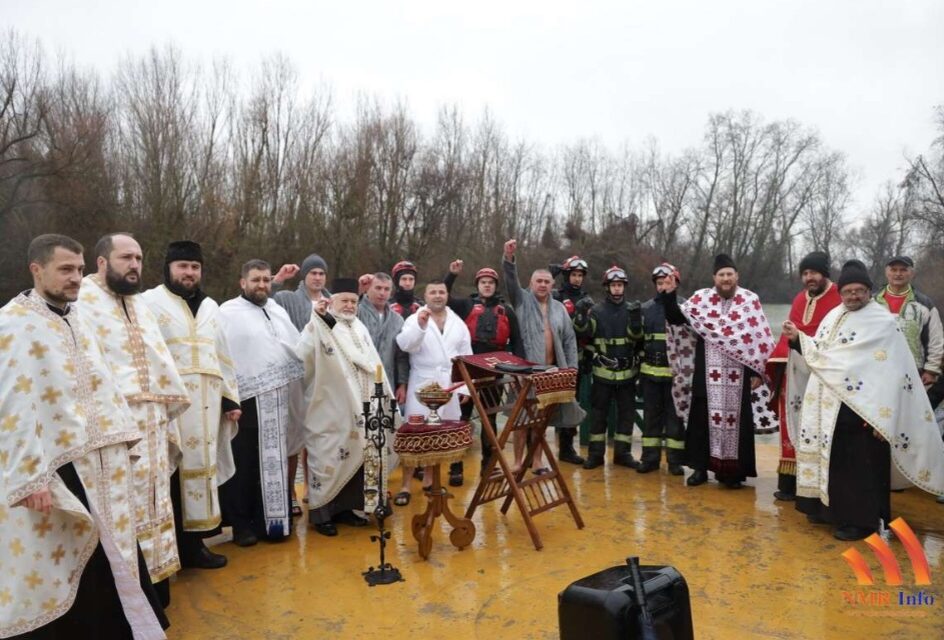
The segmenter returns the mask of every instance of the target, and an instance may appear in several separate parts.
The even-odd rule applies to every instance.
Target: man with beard
[[[797,329],[809,336],[814,336],[825,315],[841,303],[838,289],[830,279],[830,262],[828,254],[821,252],[811,252],[800,261],[799,269],[804,290],[797,294],[791,306],[789,319]],[[773,494],[777,500],[790,501],[796,498],[796,453],[789,434],[796,431],[795,426],[787,427],[788,414],[786,404],[788,382],[786,372],[789,353],[789,340],[783,333],[767,365],[767,375],[773,381],[774,397],[771,402],[779,418],[781,449],[781,456],[778,468],[778,490]]]
[[[273,300],[285,309],[297,331],[301,332],[310,321],[313,308],[319,301],[329,299],[331,294],[326,288],[328,266],[321,256],[313,253],[306,257],[300,266],[293,264],[283,265],[272,279]],[[293,479],[292,490],[292,516],[301,516],[302,510],[295,497],[294,480],[298,463],[298,453],[304,447],[301,439],[302,433],[290,434],[288,463],[289,477]],[[295,291],[286,291],[280,290],[283,283],[297,276],[300,279]],[[307,475],[305,475],[306,487],[305,502],[307,502]],[[305,467],[304,453],[302,452],[302,463]]]
[[[217,530],[222,520],[217,487],[230,478],[234,472],[230,440],[235,434],[240,412],[235,370],[219,320],[219,306],[201,290],[203,259],[201,245],[188,240],[169,243],[164,264],[164,284],[144,292],[142,296],[158,319],[158,324],[190,396],[191,406],[177,418],[181,445],[181,460],[171,479],[171,494],[174,505],[177,542],[182,567],[213,569],[225,566],[226,558],[209,550],[202,539]]]
[[[177,371],[176,364],[166,345],[156,318],[140,294],[141,282],[142,251],[136,240],[127,233],[113,233],[100,238],[95,249],[98,272],[84,278],[78,305],[93,327],[116,380],[143,434],[143,440],[132,449],[135,516],[138,537],[151,577],[165,606],[170,602],[168,578],[180,568],[175,535],[173,504],[171,499],[170,478],[177,463],[181,445],[176,419],[189,405],[190,397]]]
[[[465,323],[470,333],[472,352],[476,354],[500,351],[508,351],[520,357],[524,356],[517,319],[511,306],[504,303],[498,292],[498,273],[493,269],[486,266],[477,272],[473,281],[477,291],[467,298],[458,298],[452,295],[452,286],[465,265],[462,260],[456,260],[449,264],[449,272],[444,279],[449,295],[447,304]],[[450,464],[449,481],[450,486],[461,486],[463,482],[463,461]],[[491,446],[483,430],[481,434],[482,464],[483,470],[490,456]],[[474,406],[472,402],[466,402],[460,406],[462,420],[469,420]]]
[[[503,250],[503,266],[505,290],[519,320],[525,359],[540,365],[576,368],[578,364],[577,342],[572,321],[564,305],[552,297],[553,278],[549,270],[537,269],[532,273],[529,288],[523,290],[519,281],[516,260],[517,240],[510,239],[505,242]],[[575,429],[586,414],[576,402],[557,406],[550,420],[551,425],[559,429]],[[515,446],[516,458],[515,468],[519,468],[523,461],[525,446],[523,439],[516,437],[522,432],[516,432]],[[532,461],[532,472],[541,474],[549,472],[543,465],[542,452],[538,449]]]
[[[738,489],[747,477],[756,477],[753,414],[750,392],[761,387],[766,362],[774,347],[769,326],[757,294],[738,286],[738,273],[734,261],[723,253],[714,258],[714,287],[696,291],[682,306],[678,303],[674,278],[659,296],[664,307],[669,328],[683,327],[695,333],[672,331],[669,342],[669,358],[674,372],[673,395],[679,414],[687,421],[686,444],[686,462],[694,471],[686,482],[691,487],[708,482],[708,470],[713,471],[717,480],[727,488]]]
[[[472,354],[469,330],[459,317],[447,306],[448,292],[446,284],[438,279],[427,283],[424,297],[426,304],[406,320],[397,340],[399,346],[410,357],[410,375],[406,398],[406,415],[427,415],[429,411],[416,396],[417,391],[434,381],[444,388],[452,385],[453,357]],[[403,487],[395,497],[395,504],[402,506],[409,503],[410,497],[409,481],[414,468],[403,464]],[[454,394],[448,403],[437,410],[443,420],[458,420],[460,415],[458,395]],[[424,481],[428,483],[430,478],[424,473]]]
[[[168,626],[136,540],[130,449],[142,436],[86,321],[74,304],[80,291],[84,266],[83,247],[70,237],[47,233],[33,239],[28,248],[28,261],[35,285],[0,308],[0,478],[0,546],[4,551],[0,576],[0,636],[39,638],[164,638],[161,626]]]
[[[219,490],[223,521],[233,527],[233,541],[240,546],[253,546],[260,538],[272,541],[284,540],[291,532],[290,499],[291,476],[287,464],[290,433],[300,433],[303,413],[301,380],[305,371],[295,354],[299,334],[286,311],[270,298],[272,277],[270,264],[256,258],[242,265],[240,283],[242,294],[221,304],[219,317],[235,366],[241,405],[238,433],[231,442],[236,472]]]
[[[637,473],[648,473],[659,469],[664,441],[669,473],[678,476],[684,475],[684,426],[676,410],[672,397],[673,374],[669,363],[666,342],[666,328],[665,309],[658,295],[673,284],[677,287],[680,277],[679,271],[673,265],[664,262],[654,269],[651,276],[656,289],[656,295],[642,306],[644,337],[643,356],[640,372],[644,403],[644,414],[641,461],[637,469]],[[677,299],[680,305],[685,300]]]
[[[588,455],[582,468],[593,469],[604,464],[606,444],[607,419],[611,404],[616,403],[617,419],[613,459],[613,464],[633,468],[638,466],[631,453],[632,432],[635,415],[636,378],[638,374],[636,353],[642,345],[643,334],[641,306],[638,301],[627,303],[624,294],[628,279],[624,269],[614,265],[604,273],[603,281],[606,297],[603,302],[595,305],[585,299],[578,301],[574,323],[577,336],[590,340],[594,351],[592,374],[591,401],[593,421],[591,427]]]
[[[362,418],[363,404],[372,394],[374,381],[384,382],[385,391],[390,395],[391,389],[384,379],[381,358],[374,347],[367,329],[356,317],[358,298],[358,281],[352,278],[338,278],[333,281],[331,302],[322,301],[317,304],[312,319],[303,332],[296,353],[304,363],[304,392],[306,412],[305,446],[308,452],[310,509],[309,521],[318,533],[327,536],[337,536],[337,524],[364,526],[370,521],[354,512],[365,508],[365,485],[375,496],[386,483],[377,476],[373,458],[365,476],[365,460],[377,452],[367,449]]]
[[[864,264],[854,259],[844,264],[837,283],[842,303],[827,314],[814,336],[808,336],[787,319],[782,330],[799,357],[791,353],[788,373],[790,424],[798,427],[791,437],[797,448],[797,507],[814,524],[830,522],[836,526],[833,537],[844,541],[859,540],[870,535],[891,518],[889,497],[891,461],[907,480],[935,495],[944,495],[944,448],[913,355],[894,318],[870,299],[872,284]]]

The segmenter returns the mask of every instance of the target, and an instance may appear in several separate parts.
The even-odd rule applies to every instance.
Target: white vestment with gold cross
[[[133,461],[135,519],[138,539],[153,582],[164,580],[180,568],[175,535],[173,508],[170,495],[170,479],[179,457],[180,439],[175,419],[189,406],[190,398],[160,331],[156,318],[140,295],[119,296],[111,292],[95,274],[84,277],[77,305],[93,328],[106,359],[144,437],[131,451],[138,458]]]
[[[101,541],[129,622],[144,637],[165,637],[140,587],[129,448],[143,437],[83,316],[74,306],[64,317],[52,312],[34,292],[17,296],[0,310],[0,531],[0,637],[27,633],[64,615],[73,604],[85,566]],[[88,509],[67,487],[56,470],[71,463],[79,477],[89,504]],[[50,490],[53,507],[48,515],[22,506],[22,500],[43,489]]]
[[[222,416],[222,397],[239,404],[235,371],[224,333],[218,321],[219,307],[211,298],[203,298],[195,318],[185,300],[162,285],[141,294],[151,310],[156,315],[159,327],[189,394],[191,405],[176,419],[180,435],[181,458],[178,467],[180,482],[183,529],[187,531],[209,531],[221,524],[221,514],[217,488],[235,473],[231,442],[236,433],[236,423]]]

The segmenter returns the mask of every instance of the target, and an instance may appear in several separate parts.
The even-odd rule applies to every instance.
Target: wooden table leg
[[[422,513],[414,516],[412,522],[412,533],[418,544],[418,550],[421,557],[426,560],[431,552],[433,530],[435,519],[441,515],[454,527],[450,535],[450,540],[454,546],[461,549],[469,545],[474,539],[476,531],[473,522],[466,518],[461,518],[451,511],[448,502],[453,496],[441,486],[440,465],[435,465],[432,469],[432,482],[430,488],[425,491],[428,501],[426,510]]]

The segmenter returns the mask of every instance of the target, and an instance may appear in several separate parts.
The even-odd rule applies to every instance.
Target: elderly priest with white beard
[[[391,399],[393,394],[384,374],[382,361],[374,346],[367,328],[356,316],[358,300],[358,281],[352,278],[338,278],[332,283],[330,304],[324,300],[316,302],[311,320],[304,330],[297,351],[305,366],[305,440],[309,473],[309,521],[318,533],[327,536],[337,536],[337,524],[364,526],[369,521],[355,512],[365,509],[364,488],[384,491],[385,479],[377,477],[375,464],[369,464],[365,478],[365,462],[376,462],[375,451],[366,448],[362,415],[363,403],[371,396],[375,380],[382,379],[385,391]]]
[[[916,486],[935,495],[944,494],[944,447],[914,359],[894,317],[871,298],[872,283],[864,264],[854,259],[844,264],[837,284],[842,303],[826,315],[814,337],[805,335],[789,320],[782,326],[792,348],[788,368],[787,410],[800,414],[788,420],[787,425],[799,425],[798,433],[789,434],[797,450],[797,507],[813,524],[830,523],[836,526],[834,537],[840,540],[859,540],[877,531],[881,519],[887,523],[891,517],[889,496],[891,463]]]

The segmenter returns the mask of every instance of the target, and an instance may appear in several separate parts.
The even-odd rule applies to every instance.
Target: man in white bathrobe
[[[452,385],[452,359],[457,356],[472,354],[471,340],[467,325],[447,306],[448,292],[446,284],[439,279],[427,283],[425,290],[425,305],[407,319],[397,338],[398,346],[410,356],[410,371],[406,401],[406,415],[427,415],[430,411],[416,398],[416,391],[431,382],[437,382],[442,388]],[[460,420],[459,395],[454,395],[449,403],[437,410],[443,420]],[[403,466],[403,487],[395,498],[395,504],[402,506],[408,504],[410,499],[409,481],[414,468]],[[431,474],[425,473],[424,486],[430,482]]]

